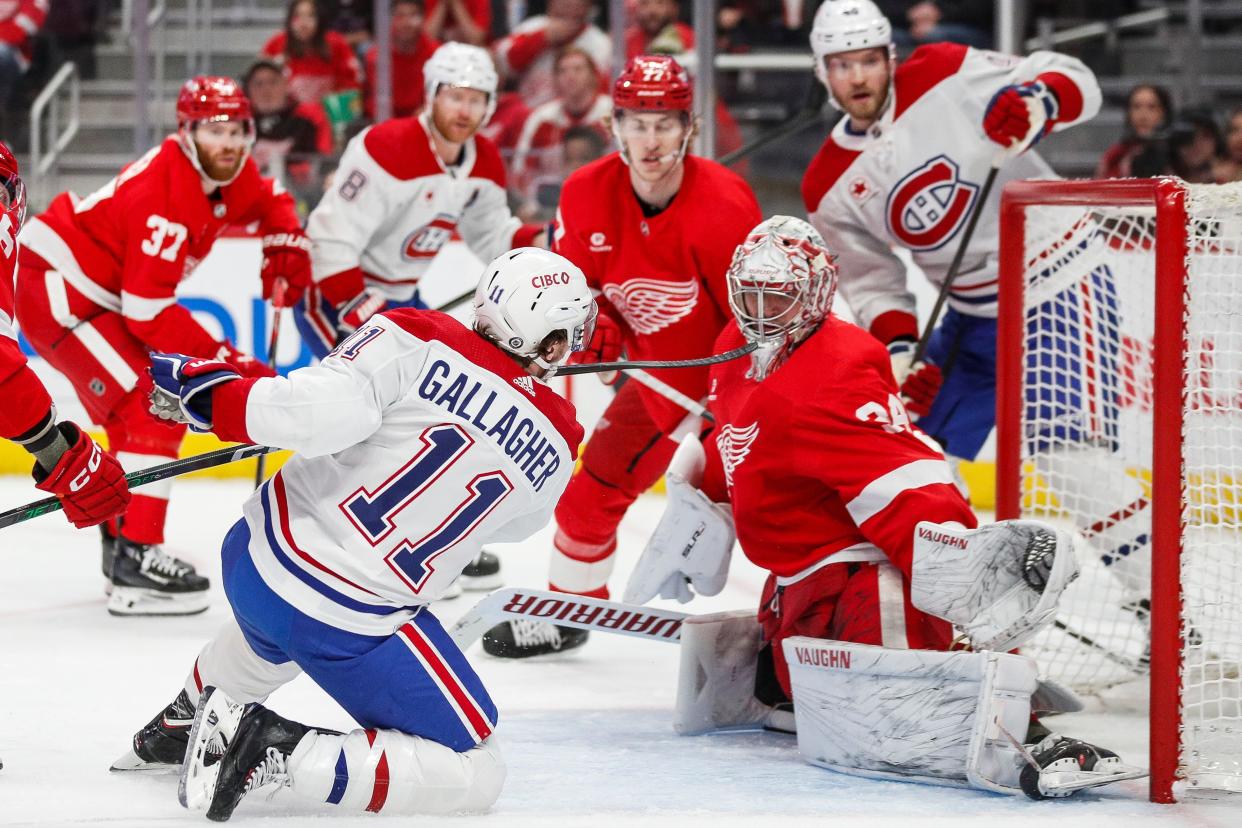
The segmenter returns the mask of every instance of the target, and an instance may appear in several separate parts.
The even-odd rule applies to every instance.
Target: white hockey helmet
[[[446,42],[439,47],[427,61],[423,68],[426,102],[429,107],[442,85],[480,90],[487,94],[487,107],[479,128],[485,126],[490,120],[496,109],[498,92],[498,78],[493,61],[488,51],[480,47],[457,42]]]
[[[816,12],[810,36],[810,44],[815,58],[815,75],[828,88],[825,59],[828,55],[861,49],[877,47],[888,47],[890,59],[895,59],[895,51],[892,41],[892,25],[872,0],[824,0]],[[829,96],[835,106],[839,106],[833,97],[829,87]]]
[[[831,309],[838,278],[838,269],[820,234],[806,221],[794,217],[780,215],[771,217],[754,228],[736,249],[726,276],[730,306],[744,337],[759,346],[752,355],[752,376],[761,380],[796,345],[816,330]]]
[[[582,351],[589,343],[594,331],[597,308],[585,276],[579,268],[563,256],[540,248],[524,247],[508,251],[495,259],[486,267],[475,293],[475,331],[511,354],[531,360],[547,370],[564,362],[550,363],[539,356],[539,347],[548,335],[558,330],[565,331],[570,349],[566,353]]]

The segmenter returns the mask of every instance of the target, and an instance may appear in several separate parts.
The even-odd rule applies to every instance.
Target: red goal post
[[[1242,659],[1242,587],[1234,588],[1231,564],[1242,586],[1242,508],[1233,476],[1242,480],[1242,431],[1233,418],[1242,390],[1242,189],[1162,178],[1097,181],[1024,181],[1007,184],[1001,202],[997,363],[997,519],[1049,513],[1074,522],[1083,538],[1078,557],[1085,560],[1082,595],[1032,653],[1052,675],[1093,693],[1141,676],[1150,664],[1150,757],[1152,801],[1171,802],[1184,790],[1242,791],[1242,694],[1236,667]]]

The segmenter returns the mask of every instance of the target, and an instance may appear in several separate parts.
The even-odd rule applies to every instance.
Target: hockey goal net
[[[1242,185],[1189,185],[1174,179],[1020,182],[1007,186],[1002,203],[998,364],[997,517],[1048,517],[1076,528],[1081,576],[1066,593],[1057,620],[1024,651],[1038,659],[1045,676],[1106,698],[1111,689],[1148,683],[1152,799],[1165,802],[1190,792],[1242,792],[1242,455]]]

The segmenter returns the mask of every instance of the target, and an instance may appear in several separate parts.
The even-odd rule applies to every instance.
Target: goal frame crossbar
[[[1185,297],[1189,250],[1185,183],[1173,178],[1097,181],[1018,181],[1007,184],[1001,198],[999,266],[1000,274],[997,352],[997,520],[1021,517],[1025,349],[1025,221],[1028,208],[1042,206],[1144,208],[1155,211],[1155,278],[1152,395],[1153,435],[1177,435],[1177,439],[1153,439],[1151,511],[1152,566],[1149,739],[1152,802],[1174,803],[1173,785],[1179,774],[1181,745],[1181,581],[1183,477],[1183,401],[1186,352]]]

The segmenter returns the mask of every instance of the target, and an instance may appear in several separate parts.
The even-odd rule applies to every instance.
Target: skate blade
[[[457,582],[463,590],[474,592],[489,592],[504,586],[504,579],[500,572],[489,575],[477,577],[468,576],[464,574],[460,575]]]
[[[144,775],[172,775],[181,773],[182,765],[153,762],[148,762],[138,757],[131,749],[124,755],[116,760],[109,768],[110,772],[129,773]]]
[[[110,614],[116,616],[178,616],[199,614],[207,610],[209,605],[208,591],[189,593],[165,593],[142,588],[114,586],[107,602],[107,609]]]
[[[183,807],[193,810],[207,810],[212,803],[223,754],[234,738],[245,710],[245,705],[233,701],[223,692],[213,687],[204,687],[190,734],[185,762],[182,766],[178,789],[178,798]]]

